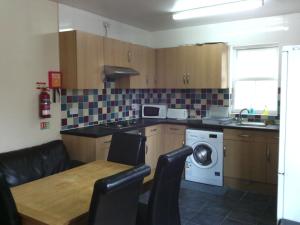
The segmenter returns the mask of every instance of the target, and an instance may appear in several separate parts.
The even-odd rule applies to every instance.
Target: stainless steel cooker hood
[[[114,66],[105,65],[104,68],[104,74],[106,79],[112,80],[129,76],[132,76],[139,75],[139,72],[131,68],[124,67],[120,67]]]

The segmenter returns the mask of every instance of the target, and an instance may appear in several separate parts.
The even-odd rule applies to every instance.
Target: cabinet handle
[[[183,140],[182,145],[183,146],[185,146],[185,140]]]
[[[177,131],[180,129],[178,128],[170,128],[170,130]]]
[[[146,144],[145,149],[146,156],[148,153],[148,146]]]
[[[226,146],[223,147],[224,157],[226,157],[226,152],[227,154],[226,149],[227,151],[226,147]]]
[[[105,141],[104,144],[108,144],[112,142],[110,141]]]
[[[183,83],[186,84],[186,75],[184,73],[183,78]]]
[[[242,134],[238,136],[245,138],[249,138],[251,136],[247,134]]]
[[[269,146],[267,146],[266,157],[267,161],[270,162],[271,160],[270,150]]]
[[[189,76],[190,78],[189,73],[187,73],[187,80],[186,78],[187,82],[186,80],[187,84],[189,84]]]
[[[128,62],[131,63],[132,54],[131,51],[128,51]]]
[[[151,132],[153,132],[157,131],[157,129],[152,129]]]

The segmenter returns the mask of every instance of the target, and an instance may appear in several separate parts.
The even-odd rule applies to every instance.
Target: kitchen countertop
[[[106,136],[118,132],[124,132],[136,129],[159,124],[165,124],[184,125],[190,128],[204,129],[207,130],[222,131],[226,128],[239,129],[255,130],[264,131],[279,131],[279,125],[268,125],[265,127],[260,127],[248,126],[240,125],[234,122],[232,123],[220,125],[203,123],[201,120],[185,120],[163,119],[138,119],[136,124],[132,126],[127,128],[117,129],[106,128],[98,125],[88,127],[80,128],[69,130],[62,131],[59,133],[64,134],[71,135],[88,137],[95,138]]]

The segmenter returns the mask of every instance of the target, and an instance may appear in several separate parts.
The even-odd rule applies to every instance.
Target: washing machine
[[[223,132],[218,132],[201,130],[191,129],[186,129],[186,144],[193,148],[193,154],[188,157],[186,161],[185,172],[185,180],[192,181],[207,184],[219,186],[223,186]]]

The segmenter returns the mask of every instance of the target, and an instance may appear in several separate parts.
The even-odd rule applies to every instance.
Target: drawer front
[[[155,126],[146,127],[145,130],[145,135],[147,136],[151,136],[156,135],[161,133],[161,125],[153,125]]]
[[[186,126],[182,125],[165,125],[165,130],[167,133],[178,134],[185,135]]]
[[[106,136],[98,138],[97,141],[99,144],[110,144],[111,143],[112,135],[108,135],[110,136]]]
[[[230,140],[249,141],[259,142],[268,143],[278,143],[279,139],[279,134],[278,132],[258,131],[248,130],[228,129],[224,129],[224,140]]]
[[[255,137],[255,133],[253,133],[253,131],[246,130],[228,129],[224,129],[224,140],[230,140],[247,141],[253,141]]]

